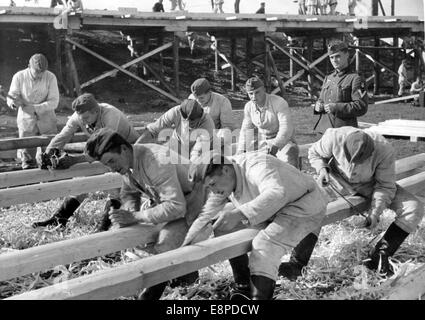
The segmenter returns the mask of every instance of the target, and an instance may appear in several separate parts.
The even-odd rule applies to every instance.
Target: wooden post
[[[146,32],[143,36],[143,54],[147,53],[149,50],[149,37],[147,33]],[[143,74],[145,77],[149,76],[147,68],[144,65],[143,67]]]
[[[379,3],[378,5],[379,0],[372,0],[372,16],[378,16],[379,12]]]
[[[294,63],[292,59],[289,59],[289,73],[291,79],[294,75]],[[291,57],[294,53],[294,49],[291,49],[289,50]],[[289,84],[292,85],[292,82]]]
[[[217,74],[219,70],[218,66],[219,60],[219,54],[218,56],[219,47],[218,49],[219,43],[217,38],[215,38],[215,42],[214,44],[216,49],[215,52],[215,71]]]
[[[160,52],[159,55],[159,74],[162,78],[163,77],[164,71],[164,65],[163,61],[164,61],[162,52]],[[157,43],[157,47],[159,47],[163,45],[164,41],[163,33],[159,31]]]
[[[81,90],[77,71],[73,57],[71,44],[67,43],[65,43],[65,53],[67,57],[68,63],[69,71],[71,75],[73,85],[73,89],[71,93],[71,95],[75,95],[76,94],[77,96],[81,95]]]
[[[308,61],[312,61],[313,59],[313,48],[314,42],[313,38],[309,37],[307,40],[308,42],[307,57]],[[308,89],[310,99],[314,94],[313,85],[313,78],[311,72],[308,72],[307,79],[308,77]]]
[[[62,62],[63,64],[62,58],[63,38],[62,33],[59,29],[54,31],[55,37],[55,72],[58,82],[58,86],[64,88],[66,93],[67,89],[64,83],[62,69]]]
[[[268,54],[266,53],[270,50],[269,48],[269,44],[266,40],[265,34],[264,33],[262,38],[264,42],[265,47],[264,48],[265,50],[264,61],[265,87],[267,92],[269,93],[271,89],[270,73],[269,58]]]
[[[233,63],[235,61],[237,44],[236,38],[231,37],[231,51],[230,58]],[[231,68],[231,90],[234,91],[235,91],[236,87],[236,81],[237,79],[236,72],[233,66]]]
[[[398,70],[398,55],[399,51],[397,50],[393,50],[392,55],[393,53],[393,70]],[[393,95],[397,95],[398,91],[398,77],[394,75],[393,76]],[[394,47],[398,47],[399,41],[398,35],[395,35],[393,39],[393,45]]]
[[[174,72],[175,86],[175,90],[177,94],[177,97],[179,97],[180,93],[180,89],[179,70],[179,38],[175,32],[174,35],[174,43],[173,47],[174,67]]]
[[[374,66],[374,76],[375,74],[374,83],[374,88],[373,93],[374,95],[378,95],[379,94],[380,78],[380,69],[379,65],[375,63]],[[380,55],[380,50],[375,50],[374,55],[374,59],[377,61],[379,61]],[[380,40],[379,36],[375,36],[375,46],[379,48]]]
[[[248,35],[246,39],[246,58],[245,56],[247,68],[247,74],[249,78],[252,74],[252,61],[251,61],[253,50],[253,39],[251,35]]]
[[[328,47],[326,39],[327,38],[323,38],[323,54],[324,54],[328,52]],[[326,60],[326,74],[330,73],[329,72],[329,60],[330,59]]]
[[[355,54],[356,67],[356,71],[359,75],[360,73],[360,53],[358,49],[356,49]],[[361,40],[359,37],[358,41],[358,45],[360,46]]]
[[[395,14],[395,0],[391,0],[391,15],[394,16]]]
[[[270,46],[268,46],[268,51],[269,52],[265,53],[269,55],[271,65],[274,73],[278,82],[278,86],[280,90],[280,94],[283,98],[284,92],[284,86],[282,81],[278,70],[274,59],[272,54],[270,50]]]

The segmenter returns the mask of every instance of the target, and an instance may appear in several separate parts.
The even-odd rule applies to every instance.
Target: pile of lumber
[[[425,121],[415,120],[392,119],[381,122],[376,125],[369,127],[369,130],[373,130],[375,132],[385,136],[405,137],[409,137],[411,142],[416,142],[420,139],[425,138]]]

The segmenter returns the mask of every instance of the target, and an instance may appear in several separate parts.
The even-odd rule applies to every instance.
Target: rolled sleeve
[[[61,150],[66,144],[70,142],[75,133],[80,129],[80,123],[78,119],[78,116],[75,112],[68,120],[65,126],[61,131],[61,132],[54,137],[50,142],[46,149],[46,152],[49,152],[51,149],[56,148]]]
[[[327,129],[321,139],[313,144],[308,151],[308,158],[311,165],[318,173],[322,168],[328,168],[329,166],[326,160],[330,159],[333,155],[333,144],[335,140],[334,133],[333,135],[334,129]]]
[[[258,185],[259,196],[252,200],[240,206],[239,209],[247,218],[251,225],[256,225],[269,219],[288,203],[285,190],[280,181],[280,177],[277,171],[268,165],[264,168],[264,164],[258,164],[251,166],[247,173],[247,179],[253,181],[254,184]]]
[[[238,145],[237,152],[238,153],[240,153],[246,151],[247,147],[246,145],[247,141],[247,137],[246,136],[248,132],[248,130],[252,130],[256,127],[255,126],[252,121],[251,117],[251,113],[249,104],[246,104],[244,110],[244,116],[243,121],[241,127]]]

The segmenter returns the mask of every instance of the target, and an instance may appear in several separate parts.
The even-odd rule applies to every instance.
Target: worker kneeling
[[[111,209],[109,215],[114,226],[124,227],[141,222],[162,225],[158,237],[154,245],[154,253],[161,253],[180,247],[191,224],[196,218],[202,207],[206,198],[205,189],[202,184],[189,181],[188,176],[189,164],[167,147],[156,144],[136,144],[132,145],[116,132],[107,128],[102,128],[94,133],[87,141],[85,151],[87,155],[109,167],[112,171],[117,172],[123,176],[123,182],[121,190],[121,207]],[[159,299],[167,285],[166,281],[146,289],[139,298],[143,300]],[[198,275],[195,271],[182,280],[189,283],[195,281]],[[147,196],[150,200],[141,204],[141,195]],[[177,163],[171,163],[170,159],[178,159]]]
[[[198,226],[198,221],[214,221],[213,228],[216,236],[222,235],[244,228],[254,228],[260,230],[252,242],[252,250],[249,257],[245,254],[229,260],[234,275],[235,285],[231,299],[237,299],[243,296],[258,300],[272,299],[279,267],[283,255],[290,251],[305,237],[312,233],[318,234],[326,211],[327,202],[326,198],[312,177],[301,172],[294,167],[268,154],[258,152],[242,154],[230,157],[225,157],[217,154],[204,156],[199,163],[191,165],[190,174],[193,181],[202,181],[204,185],[212,191],[211,197],[218,195],[223,198],[222,204],[216,206],[215,212],[208,211],[209,218],[204,216],[205,211],[200,213],[188,233],[189,238],[194,228],[203,229]],[[209,196],[205,206],[210,202]],[[191,243],[186,238],[185,243]]]

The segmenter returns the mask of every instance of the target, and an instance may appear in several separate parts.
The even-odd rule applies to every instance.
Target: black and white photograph
[[[425,56],[424,1],[413,0],[0,0],[0,300],[107,300],[134,305],[134,311],[155,314],[158,318],[271,317],[288,301],[425,300]],[[152,301],[140,306],[138,300]]]

